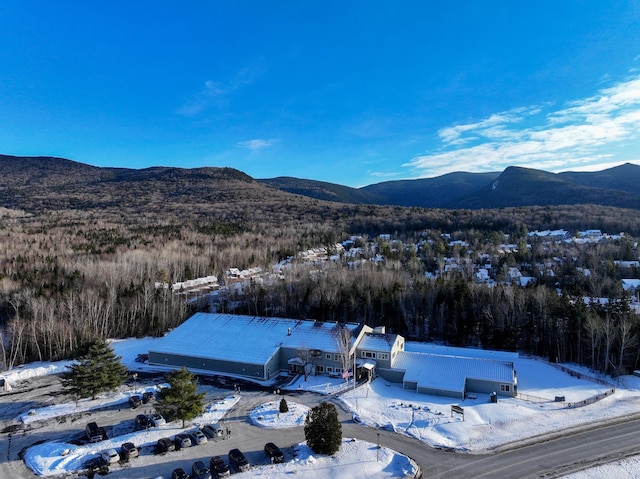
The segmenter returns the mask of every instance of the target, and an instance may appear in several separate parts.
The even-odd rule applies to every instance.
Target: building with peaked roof
[[[282,373],[331,376],[349,378],[355,371],[356,378],[371,378],[377,375],[420,393],[458,397],[464,397],[468,392],[487,393],[495,392],[504,396],[514,396],[517,391],[517,382],[514,367],[511,361],[405,351],[405,339],[400,335],[386,333],[384,327],[374,329],[366,325],[329,323],[315,321],[222,314],[197,313],[157,342],[149,352],[149,364],[171,367],[186,367],[194,372],[235,376],[262,382],[270,380]]]
[[[350,354],[340,342],[340,332],[344,327],[348,332],[350,349],[354,341],[353,333],[361,327],[357,324],[341,324],[289,319],[223,314],[197,313],[163,338],[149,352],[149,363],[163,366],[180,367],[207,372],[235,375],[261,381],[268,380],[282,372],[314,374],[318,373],[341,374],[343,369],[342,354]]]

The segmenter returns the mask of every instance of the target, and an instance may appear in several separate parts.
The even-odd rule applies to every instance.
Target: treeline
[[[197,305],[155,283],[170,283],[216,274],[224,284],[224,273],[229,267],[248,268],[260,265],[266,271],[279,261],[309,248],[331,245],[354,234],[372,238],[387,232],[411,247],[379,244],[385,260],[348,267],[347,262],[314,268],[294,263],[283,282],[246,284],[242,290],[231,289],[218,306],[221,311],[333,321],[363,321],[372,326],[382,325],[411,339],[443,341],[458,345],[523,351],[561,361],[575,361],[609,373],[618,373],[638,367],[638,322],[618,284],[622,274],[611,261],[638,256],[634,245],[620,241],[591,246],[560,245],[554,250],[540,243],[501,258],[495,266],[500,276],[511,265],[525,265],[531,275],[540,276],[540,264],[553,255],[565,259],[565,268],[558,277],[550,277],[531,288],[487,287],[472,282],[472,263],[481,261],[480,254],[496,255],[501,242],[523,243],[530,229],[563,228],[570,230],[597,228],[612,232],[640,232],[639,219],[624,210],[598,207],[509,209],[496,211],[452,211],[345,205],[290,199],[283,203],[235,203],[217,210],[181,209],[172,204],[161,210],[126,211],[114,209],[103,212],[70,210],[32,214],[6,210],[0,219],[0,340],[2,368],[8,368],[28,361],[71,358],[82,344],[94,338],[117,338],[162,334],[181,323],[198,308],[208,308],[208,303]],[[436,280],[427,279],[424,274],[442,266],[443,257],[464,257],[467,248],[449,245],[441,233],[467,241],[474,254],[460,274],[442,275]],[[609,297],[609,303],[587,306],[583,297]],[[591,268],[592,276],[584,277],[577,268]]]
[[[342,322],[363,322],[372,326],[386,326],[388,330],[413,340],[436,341],[458,346],[517,351],[543,357],[555,362],[573,362],[589,366],[595,370],[616,375],[626,373],[638,367],[640,327],[637,314],[630,310],[628,297],[619,289],[618,296],[611,295],[606,302],[573,295],[567,290],[558,292],[544,284],[525,288],[503,285],[492,287],[476,283],[459,275],[431,280],[409,275],[406,271],[367,266],[351,272],[334,265],[317,274],[303,273],[282,283],[267,285],[254,283],[244,288],[242,295],[234,294],[222,299],[221,311],[253,315],[293,317]]]

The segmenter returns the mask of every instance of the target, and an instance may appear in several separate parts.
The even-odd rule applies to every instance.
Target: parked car
[[[136,416],[135,421],[136,428],[137,430],[141,430],[148,429],[151,425],[149,419],[146,415],[140,414]]]
[[[97,456],[99,457],[94,457],[83,463],[82,468],[93,472],[97,472],[104,475],[109,472],[109,463],[101,456]]]
[[[189,436],[193,445],[201,445],[207,443],[208,441],[207,437],[203,434],[203,432],[198,429],[199,430],[192,431],[188,433]]]
[[[145,404],[149,403],[150,402],[154,402],[156,398],[154,392],[144,392],[142,396],[142,403]]]
[[[132,442],[126,442],[121,445],[120,456],[122,460],[127,461],[133,458],[138,457],[139,453],[138,449]]]
[[[101,452],[101,456],[108,464],[112,464],[116,463],[120,460],[120,456],[116,449],[111,448],[105,450]]]
[[[195,461],[192,467],[192,479],[213,479],[209,469],[205,466],[204,462],[200,461]]]
[[[208,424],[210,425],[206,425],[202,428],[202,432],[210,439],[222,438],[224,433],[222,428],[215,424]]]
[[[148,354],[138,354],[135,359],[136,362],[144,363],[144,362],[148,361]]]
[[[210,470],[217,478],[221,478],[230,476],[230,469],[229,467],[220,456],[213,456],[210,460]]]
[[[176,449],[180,449],[190,447],[192,446],[192,443],[190,437],[186,434],[176,434],[174,442]]]
[[[264,451],[269,458],[270,458],[272,463],[284,463],[284,455],[280,448],[272,442],[267,442],[264,447]]]
[[[158,440],[156,447],[156,451],[159,453],[164,453],[168,452],[175,451],[176,447],[174,443],[171,439],[167,438],[162,438]]]
[[[96,422],[91,422],[86,425],[85,430],[89,442],[93,443],[102,441],[104,438],[104,429],[98,426]]]
[[[235,448],[230,450],[228,454],[230,463],[234,465],[235,469],[239,472],[245,472],[250,469],[250,465],[248,461],[245,456],[239,449]]]
[[[158,427],[166,424],[166,421],[162,415],[156,413],[148,416],[149,421],[153,427]]]
[[[182,468],[178,468],[173,470],[171,475],[171,479],[190,479],[190,477]]]
[[[130,406],[134,409],[138,407],[142,404],[142,400],[140,396],[138,395],[134,395],[130,396],[128,401]]]

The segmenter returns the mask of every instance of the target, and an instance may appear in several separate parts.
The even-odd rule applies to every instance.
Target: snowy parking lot
[[[82,464],[107,448],[119,448],[123,442],[131,441],[141,448],[141,455],[128,463],[114,464],[109,475],[116,478],[168,477],[176,466],[189,471],[194,460],[208,461],[213,454],[225,456],[232,447],[244,448],[250,461],[259,468],[263,477],[283,477],[295,470],[298,475],[307,469],[318,469],[318,464],[330,459],[330,477],[358,477],[372,473],[370,462],[391,461],[385,466],[391,477],[412,473],[410,460],[391,450],[378,451],[372,445],[345,442],[337,458],[314,457],[305,447],[302,427],[308,406],[322,399],[316,394],[304,393],[306,389],[329,390],[342,380],[314,377],[291,384],[280,393],[289,395],[291,415],[279,414],[276,409],[277,397],[266,388],[237,393],[224,385],[201,384],[200,389],[206,393],[206,412],[187,425],[187,430],[209,423],[221,423],[232,432],[230,438],[162,455],[153,454],[155,443],[162,437],[171,437],[182,431],[180,422],[135,432],[132,425],[136,414],[154,412],[149,404],[133,410],[128,404],[129,395],[153,390],[163,384],[162,373],[149,371],[134,358],[148,347],[145,339],[113,342],[114,347],[127,366],[140,372],[141,379],[117,392],[101,396],[98,400],[73,402],[65,394],[55,376],[46,374],[59,372],[59,365],[27,365],[16,372],[16,376],[5,375],[13,390],[0,394],[0,418],[2,422],[0,476],[18,478],[39,475],[61,477],[82,469]],[[611,384],[595,382],[587,369],[572,366],[571,374],[536,358],[517,358],[516,364],[519,380],[519,392],[530,400],[500,397],[497,403],[490,402],[488,395],[476,394],[463,400],[418,394],[379,378],[357,388],[350,387],[339,397],[361,425],[387,429],[417,439],[432,447],[480,453],[515,443],[548,436],[587,424],[636,413],[640,404],[640,378],[628,376],[619,377]],[[108,428],[116,436],[95,445],[77,444],[90,420]],[[286,451],[287,465],[271,465],[261,449],[266,441],[275,441]],[[583,407],[577,407],[581,402],[600,395],[603,399]],[[453,414],[451,405],[462,408],[465,415]],[[612,384],[616,394],[604,395]],[[623,462],[619,466],[623,472],[629,465]],[[377,461],[369,460],[374,452]]]

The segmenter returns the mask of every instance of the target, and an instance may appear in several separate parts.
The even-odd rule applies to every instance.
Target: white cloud
[[[177,113],[184,116],[193,116],[214,105],[218,99],[228,93],[229,89],[218,83],[209,80],[204,83],[204,87],[177,110]]]
[[[601,90],[594,96],[566,104],[564,107],[553,110],[551,104],[521,108],[494,114],[487,118],[476,122],[446,127],[438,131],[441,141],[440,151],[417,156],[402,166],[414,168],[423,176],[433,176],[452,171],[500,171],[511,165],[525,166],[552,171],[590,168],[595,169],[596,165],[608,165],[615,162],[614,151],[621,144],[640,143],[640,76]]]
[[[252,140],[243,141],[236,143],[239,147],[253,151],[260,151],[270,147],[277,143],[280,140],[276,139],[250,139]]]
[[[203,87],[189,98],[181,107],[177,109],[177,113],[184,116],[193,116],[207,109],[220,104],[223,98],[227,97],[233,92],[253,82],[262,73],[263,69],[261,62],[239,70],[228,81],[220,82],[210,80],[205,81]]]

